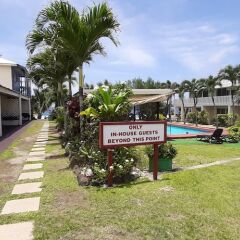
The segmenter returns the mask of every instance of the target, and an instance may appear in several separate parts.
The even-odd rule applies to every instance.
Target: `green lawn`
[[[174,160],[174,166],[179,167],[186,166],[190,166],[207,163],[212,162],[219,160],[228,160],[228,159],[240,157],[240,143],[231,143],[215,144],[211,144],[203,142],[198,141],[195,139],[181,139],[183,140],[178,140],[172,141],[172,144],[177,148],[178,152],[177,156]]]
[[[239,175],[240,167],[240,162],[233,162],[227,165],[219,166],[196,170],[164,174],[160,181],[152,182],[145,179],[133,183],[110,189],[97,188],[93,187],[86,188],[78,186],[76,178],[68,166],[68,159],[63,156],[63,151],[58,143],[56,145],[56,136],[52,130],[47,152],[54,154],[44,164],[45,173],[41,195],[41,202],[40,211],[36,213],[0,217],[0,223],[4,223],[34,220],[35,224],[34,234],[36,239],[41,240],[51,239],[78,240],[104,240],[161,239],[239,239],[240,231],[240,179]],[[181,143],[185,149],[186,144],[181,140],[174,143],[180,149]],[[16,198],[9,194],[4,200]],[[193,142],[189,147],[198,148]],[[39,194],[32,194],[26,196],[39,196]],[[226,149],[235,147],[228,145]]]
[[[30,150],[30,149],[32,145],[28,143],[31,142],[31,137],[34,137],[35,134],[38,133],[39,129],[42,127],[43,123],[43,121],[32,121],[25,131],[20,134],[10,145],[7,149],[0,153],[0,160],[4,160],[15,157],[15,155],[16,157],[15,150],[20,149],[26,151]]]

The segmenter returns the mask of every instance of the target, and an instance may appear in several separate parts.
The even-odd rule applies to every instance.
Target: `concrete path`
[[[208,168],[208,167],[222,165],[230,163],[237,161],[240,161],[240,158],[232,158],[234,159],[225,160],[221,160],[210,163],[202,164],[197,165],[188,167],[183,167],[176,169],[174,170],[176,171],[168,172],[166,173],[176,173],[180,171],[193,170],[195,169]],[[147,171],[143,171],[142,176],[142,177],[146,177],[150,180],[153,181],[153,178],[152,173],[151,173]],[[158,172],[158,179],[162,179],[161,178],[164,173],[165,172]]]
[[[233,158],[235,159],[225,160],[215,161],[215,162],[203,164],[197,165],[194,166],[181,168],[181,170],[189,170],[198,169],[214,166],[221,165],[230,163],[235,161],[239,161],[240,159],[240,158]]]
[[[12,196],[20,196],[23,194],[29,194],[34,193],[39,195],[42,190],[42,182],[31,182],[32,180],[39,179],[43,178],[44,174],[43,167],[43,163],[42,163],[45,159],[45,147],[47,143],[48,137],[48,129],[49,125],[47,121],[43,126],[33,147],[26,160],[26,163],[23,167],[23,171],[19,176],[18,180],[20,183],[18,184],[15,185],[12,191]],[[34,222],[19,222],[21,223],[16,223],[0,225],[0,240],[32,240],[35,238],[33,236]],[[36,212],[39,210],[40,202],[40,196],[36,196],[34,197],[29,197],[17,199],[13,199],[6,202],[1,212],[1,215],[10,215],[31,212]],[[20,182],[24,181],[24,183]]]
[[[23,222],[21,223],[20,223],[0,225],[0,239],[3,240],[32,240],[33,238],[33,231],[34,223],[32,222]]]

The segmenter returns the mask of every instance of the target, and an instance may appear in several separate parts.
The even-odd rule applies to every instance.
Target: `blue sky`
[[[156,80],[162,81],[169,80],[179,82],[186,79],[205,77],[211,74],[216,74],[218,70],[228,64],[239,64],[240,50],[240,17],[239,13],[240,5],[240,0],[144,0],[109,0],[108,2],[117,16],[121,25],[121,31],[118,35],[121,44],[117,49],[108,41],[104,41],[108,53],[107,57],[96,56],[90,66],[85,66],[86,82],[92,83],[96,83],[105,79],[112,81],[122,81],[138,77],[145,79],[151,77]],[[45,0],[0,0],[0,53],[4,57],[17,62],[21,64],[25,64],[27,57],[27,53],[25,49],[25,37],[32,27],[37,14],[49,1]],[[92,5],[93,1],[86,0],[72,0],[71,3],[79,10],[88,5]],[[97,3],[102,1],[94,1]]]

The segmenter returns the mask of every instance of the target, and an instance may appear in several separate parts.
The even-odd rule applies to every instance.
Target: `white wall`
[[[12,73],[11,66],[0,66],[0,85],[1,85],[7,88],[12,89]]]

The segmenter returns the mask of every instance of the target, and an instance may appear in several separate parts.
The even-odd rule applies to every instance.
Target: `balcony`
[[[227,95],[229,96],[215,96],[214,98],[216,107],[217,106],[231,106],[232,104],[231,96]],[[198,100],[197,107],[206,106],[213,106],[212,98],[210,97],[199,97]],[[191,98],[187,99],[184,99],[184,103],[185,107],[192,107],[194,104],[193,99]],[[173,105],[176,107],[181,107],[182,103],[180,99],[176,99],[173,101]]]

